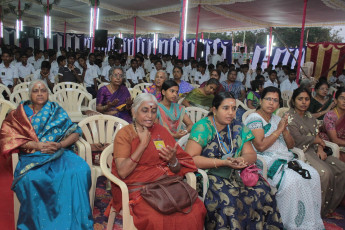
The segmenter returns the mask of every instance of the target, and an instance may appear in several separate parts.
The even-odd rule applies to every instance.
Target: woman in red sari
[[[120,178],[128,185],[130,190],[137,187],[129,185],[135,183],[150,182],[154,181],[163,175],[183,175],[188,172],[193,172],[197,169],[192,159],[176,142],[169,132],[163,126],[154,123],[157,115],[157,100],[153,95],[146,93],[137,95],[132,108],[133,120],[133,124],[126,126],[120,130],[115,139],[114,144],[114,158],[112,170],[113,174]],[[178,212],[169,215],[165,215],[155,210],[142,198],[139,191],[135,191],[129,194],[130,202],[130,210],[134,221],[134,225],[139,229],[145,229],[149,230],[158,229],[177,229],[179,230],[186,229],[190,230],[195,229],[203,229],[205,215],[206,211],[203,203],[198,198],[193,205],[191,213],[185,214]],[[116,211],[120,211],[121,207],[121,193],[118,187],[112,184],[113,203],[112,204]]]
[[[339,147],[345,147],[345,88],[339,88],[336,93],[335,95],[335,99],[336,107],[325,114],[324,119],[324,123],[322,127],[320,129],[320,137],[325,140],[330,141],[339,145]],[[345,162],[345,152],[341,151],[340,154],[340,160],[344,162]]]

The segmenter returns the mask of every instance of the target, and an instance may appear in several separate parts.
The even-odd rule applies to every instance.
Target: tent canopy
[[[238,30],[250,30],[271,27],[301,27],[304,1],[298,0],[189,0],[188,14],[187,33],[195,33],[197,20],[198,4],[201,4],[200,24],[199,32],[222,32]],[[124,33],[133,33],[134,27],[134,22],[133,18],[137,16],[137,33],[149,33],[156,32],[170,34],[178,34],[180,18],[181,1],[177,0],[152,0],[148,1],[136,0],[121,1],[119,0],[100,0],[100,16],[99,29],[107,29],[109,34]],[[63,31],[65,19],[67,22],[67,32],[89,34],[89,29],[90,5],[89,0],[63,0],[57,5],[53,5],[50,15],[52,16],[52,31]],[[307,10],[306,26],[332,26],[345,24],[345,2],[342,0],[309,0]],[[25,3],[32,3],[32,7],[28,10],[24,12],[22,19],[24,25],[44,28],[44,22],[43,18],[45,13],[42,6],[35,0],[21,0],[22,9]],[[15,28],[16,15],[9,13],[3,17],[5,27]],[[18,6],[18,0],[4,0],[2,3],[3,10],[7,8],[7,3]],[[55,0],[50,0],[51,4]]]

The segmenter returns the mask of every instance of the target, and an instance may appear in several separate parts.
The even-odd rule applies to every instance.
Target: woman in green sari
[[[157,118],[158,122],[167,129],[176,140],[180,139],[180,138],[189,133],[193,125],[193,123],[185,112],[185,107],[178,104],[174,103],[178,97],[179,86],[174,80],[168,80],[163,83],[162,88],[162,102],[158,103]]]
[[[185,107],[189,107],[192,106],[202,108],[208,110],[211,108],[213,99],[214,97],[214,92],[215,92],[219,85],[219,81],[215,79],[211,78],[206,83],[205,87],[193,89],[186,97],[183,101],[182,103]]]

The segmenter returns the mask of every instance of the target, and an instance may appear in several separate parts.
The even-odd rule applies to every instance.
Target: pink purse
[[[260,169],[254,164],[252,165],[251,165],[242,170],[242,171],[240,174],[240,176],[244,185],[250,187],[254,186],[257,184],[259,177],[259,173]]]

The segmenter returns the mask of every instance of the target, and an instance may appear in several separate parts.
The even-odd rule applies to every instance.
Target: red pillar
[[[185,23],[186,6],[186,0],[181,0],[183,1],[182,12],[180,27],[180,35],[179,50],[178,59],[182,59],[182,55],[184,39],[184,30],[185,26],[184,21]]]
[[[50,29],[50,25],[49,21],[50,23],[49,16],[49,0],[47,0],[47,32],[46,47],[47,51],[49,48],[49,38],[50,32],[49,34]]]
[[[97,0],[95,0],[94,10],[93,19],[93,34],[92,43],[92,47],[91,51],[92,53],[94,52],[95,44],[95,34],[96,24],[97,16],[96,18],[97,10]]]
[[[195,45],[194,58],[196,59],[197,54],[197,50],[198,36],[199,26],[200,10],[201,7],[199,3],[198,8],[197,23],[196,32]]]
[[[134,43],[133,52],[133,56],[135,56],[136,52],[136,17],[134,17]]]
[[[270,63],[270,56],[271,52],[272,40],[272,27],[270,27],[269,43],[268,51],[267,66],[268,67]]]
[[[307,0],[304,0],[304,7],[303,12],[302,27],[301,32],[300,45],[299,49],[298,64],[297,73],[296,82],[298,85],[299,81],[300,72],[301,64],[302,52],[303,46],[304,34],[305,22],[306,16]]]

